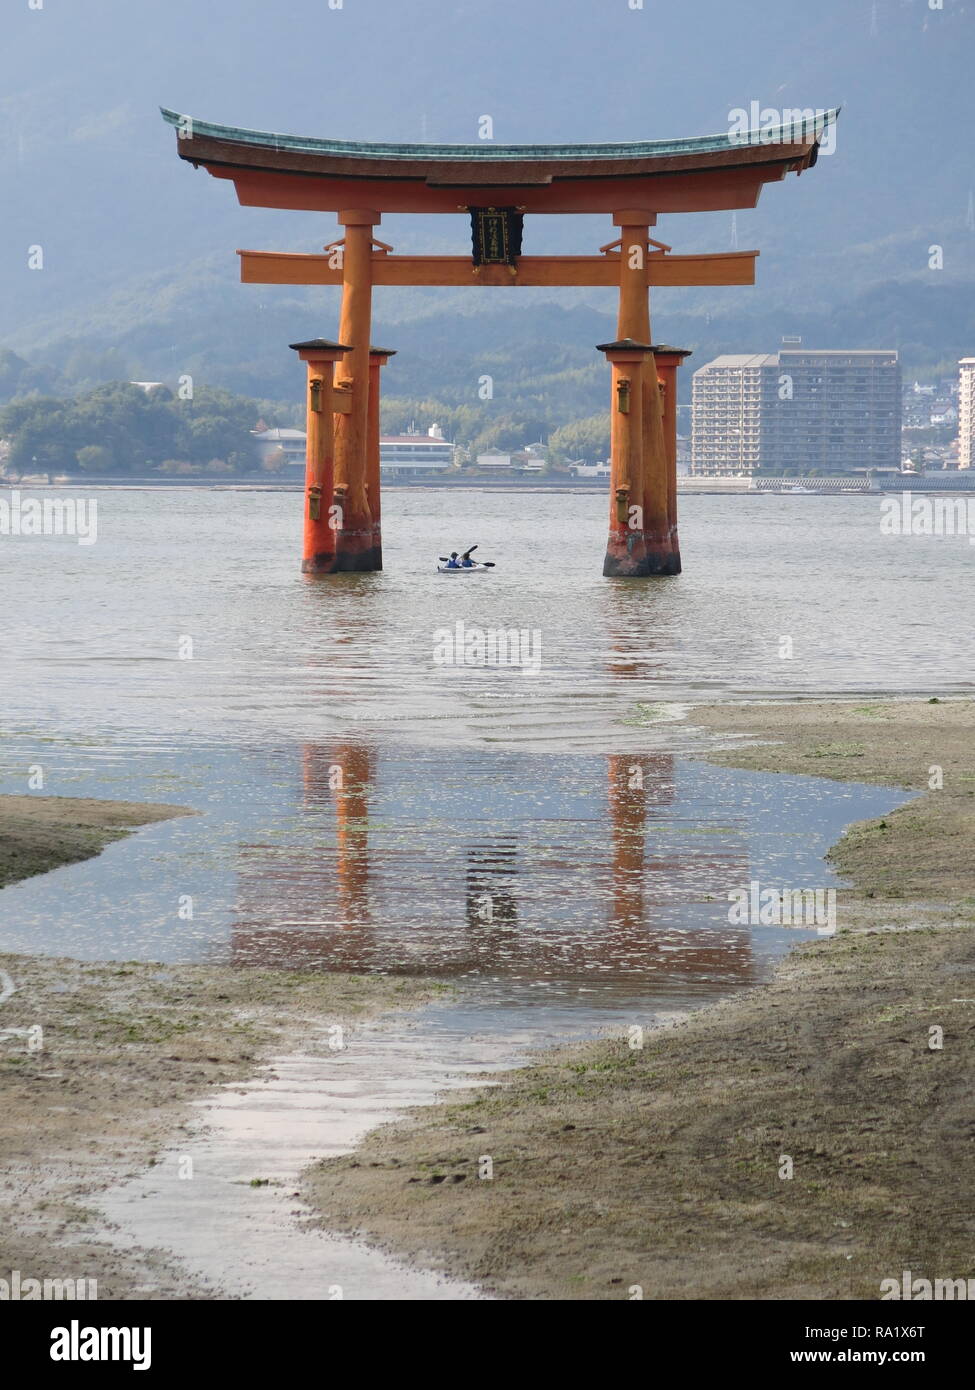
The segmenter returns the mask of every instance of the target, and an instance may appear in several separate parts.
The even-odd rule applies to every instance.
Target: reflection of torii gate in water
[[[757,970],[749,929],[723,926],[720,930],[673,931],[683,908],[750,879],[747,841],[739,835],[716,849],[703,840],[670,841],[654,850],[646,841],[653,814],[680,801],[674,757],[668,753],[611,755],[606,759],[606,817],[597,823],[606,830],[587,870],[594,890],[584,928],[566,931],[562,904],[567,873],[579,867],[574,848],[550,846],[542,863],[532,861],[526,827],[515,817],[494,819],[485,830],[472,821],[455,844],[460,853],[444,857],[444,839],[412,841],[405,866],[395,850],[396,819],[377,811],[382,760],[375,749],[341,740],[329,745],[307,744],[302,747],[301,798],[305,812],[317,817],[325,810],[334,827],[334,849],[320,838],[315,845],[242,845],[238,871],[238,903],[232,931],[232,959],[240,964],[360,972],[374,969],[450,975],[475,972],[566,981],[639,979],[750,981]],[[416,903],[424,914],[421,882],[436,882],[436,902],[429,917],[411,921]],[[528,883],[551,884],[545,912],[539,917]]]
[[[241,205],[334,212],[346,234],[319,256],[240,251],[242,280],[248,283],[343,286],[339,343],[323,339],[294,345],[308,366],[308,438],[303,571],[320,573],[381,569],[379,474],[379,373],[392,350],[370,348],[372,285],[425,286],[497,285],[618,287],[617,340],[600,346],[613,367],[610,521],[604,575],[674,574],[680,571],[676,508],[676,376],[684,351],[651,344],[649,286],[707,286],[753,284],[756,251],[676,256],[648,235],[659,214],[755,207],[763,185],[812,166],[836,112],[830,111],[777,128],[671,141],[584,145],[424,145],[372,144],[287,136],[208,124],[165,110],[164,118],[177,129],[179,156],[233,182]],[[397,255],[374,235],[384,213],[453,213],[471,213],[473,257]],[[593,256],[521,256],[524,214],[608,213],[620,234]]]

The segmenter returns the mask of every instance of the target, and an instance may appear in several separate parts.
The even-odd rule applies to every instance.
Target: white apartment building
[[[959,361],[959,395],[958,410],[959,432],[959,444],[958,469],[970,469],[975,463],[975,357],[968,357]]]
[[[763,394],[772,387],[778,359],[775,354],[730,354],[720,356],[695,372],[692,381],[692,475],[749,474],[760,466]]]
[[[783,349],[774,354],[720,356],[701,368],[693,376],[692,437],[692,473],[705,476],[750,474],[758,469],[778,469],[788,473],[853,474],[877,469],[895,471],[899,468],[902,402],[900,364],[895,350],[827,350]]]

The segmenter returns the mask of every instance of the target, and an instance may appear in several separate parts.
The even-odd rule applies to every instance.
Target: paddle
[[[494,562],[477,561],[479,562],[475,562],[483,567],[492,568],[497,566]],[[467,551],[463,553],[463,558],[468,559],[472,554],[473,550],[478,548],[478,544],[475,544]]]

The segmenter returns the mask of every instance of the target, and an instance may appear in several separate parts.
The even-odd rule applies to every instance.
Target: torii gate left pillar
[[[302,566],[302,573],[333,573],[337,567],[336,559],[337,513],[334,503],[334,439],[337,402],[333,390],[334,366],[348,349],[346,345],[325,339],[315,339],[290,345],[307,365],[306,426],[306,466]]]

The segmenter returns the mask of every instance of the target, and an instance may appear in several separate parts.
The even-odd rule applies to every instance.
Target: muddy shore
[[[418,1005],[443,988],[415,980],[199,966],[83,962],[0,953],[0,1280],[19,1270],[23,1278],[96,1279],[99,1299],[208,1298],[220,1293],[195,1282],[156,1251],[120,1250],[102,1238],[93,1202],[101,1188],[143,1169],[185,1127],[190,1102],[252,1075],[267,1056],[300,1049],[302,1041],[333,1022],[349,1027],[382,1011]],[[179,807],[41,797],[0,797],[0,882],[9,882],[89,856],[139,825],[188,812]]]
[[[881,1281],[906,1269],[925,1277],[971,1277],[975,1222],[968,1187],[975,1140],[972,1070],[975,1004],[975,702],[868,702],[713,706],[692,710],[689,720],[727,738],[728,748],[712,760],[729,766],[895,785],[924,792],[887,817],[851,827],[830,855],[851,886],[838,893],[838,934],[794,950],[769,983],[645,1039],[641,1049],[613,1039],[547,1053],[488,1090],[470,1090],[374,1132],[354,1155],[321,1163],[307,1173],[304,1194],[327,1228],[353,1233],[419,1263],[474,1280],[501,1296],[536,1299],[703,1298],[878,1298]]]
[[[137,827],[173,817],[194,814],[188,808],[157,803],[136,803],[80,798],[0,795],[0,887],[97,854],[108,844],[123,837]]]

